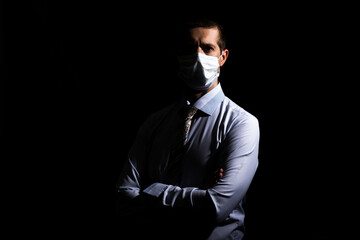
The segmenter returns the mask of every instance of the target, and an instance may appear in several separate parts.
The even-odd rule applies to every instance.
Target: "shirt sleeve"
[[[136,214],[144,210],[145,205],[141,195],[141,187],[144,183],[144,178],[142,177],[145,166],[145,160],[148,149],[149,143],[148,130],[151,124],[148,119],[140,128],[133,144],[130,150],[127,158],[123,165],[122,172],[121,170],[120,176],[116,185],[117,197],[117,213],[121,216],[127,216]]]
[[[260,134],[258,121],[254,116],[250,115],[247,119],[241,122],[236,123],[226,138],[225,141],[220,150],[220,160],[224,169],[223,176],[213,188],[208,189],[209,196],[210,196],[215,207],[217,223],[224,220],[245,196],[255,174],[258,164],[258,154]]]
[[[258,165],[258,152],[260,133],[257,119],[250,114],[247,119],[233,124],[219,150],[219,160],[224,171],[223,176],[212,188],[205,190],[190,187],[182,188],[175,186],[158,183],[154,183],[144,190],[143,192],[159,199],[164,206],[177,207],[203,208],[208,207],[210,202],[215,210],[215,222],[220,222],[224,220],[245,196],[257,169]]]

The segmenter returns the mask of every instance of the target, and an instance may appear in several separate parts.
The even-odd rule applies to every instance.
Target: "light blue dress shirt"
[[[207,239],[227,239],[235,229],[243,231],[244,223],[244,211],[242,206],[243,200],[254,176],[258,165],[258,153],[260,132],[257,118],[239,106],[223,94],[220,83],[216,87],[196,101],[193,106],[199,109],[193,119],[187,141],[188,147],[182,162],[182,176],[178,183],[173,183],[166,174],[167,164],[171,157],[171,153],[175,140],[175,131],[182,120],[179,116],[179,112],[184,105],[189,103],[185,98],[153,114],[144,122],[139,131],[125,163],[117,185],[117,190],[121,198],[132,199],[142,194],[147,194],[154,198],[165,208],[187,208],[200,209],[205,207],[207,202],[211,202],[215,211],[214,218],[215,226]],[[220,168],[224,168],[223,177],[211,187],[207,189],[203,186],[208,175]]]

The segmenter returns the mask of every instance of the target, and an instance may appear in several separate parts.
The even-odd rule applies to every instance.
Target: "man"
[[[229,51],[226,46],[222,27],[216,22],[204,19],[187,23],[182,31],[177,51],[179,61],[178,72],[179,82],[183,83],[184,97],[177,102],[151,115],[141,127],[122,170],[117,186],[118,197],[118,215],[125,234],[130,234],[132,239],[205,239],[242,239],[244,234],[244,212],[242,204],[255,173],[258,165],[259,126],[256,118],[224,95],[219,81],[220,67],[224,65],[229,55]]]

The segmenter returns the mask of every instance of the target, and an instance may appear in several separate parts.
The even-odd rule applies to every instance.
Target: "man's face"
[[[180,50],[179,54],[184,55],[196,53],[196,52],[205,54],[211,56],[220,57],[221,52],[218,44],[219,36],[219,32],[217,28],[205,28],[199,27],[197,28],[193,28],[189,30],[188,35],[184,40],[182,46],[180,46]]]

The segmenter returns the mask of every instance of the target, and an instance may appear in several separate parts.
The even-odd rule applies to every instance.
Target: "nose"
[[[197,53],[200,53],[205,54],[205,53],[201,47],[202,46],[198,46],[197,49]]]

